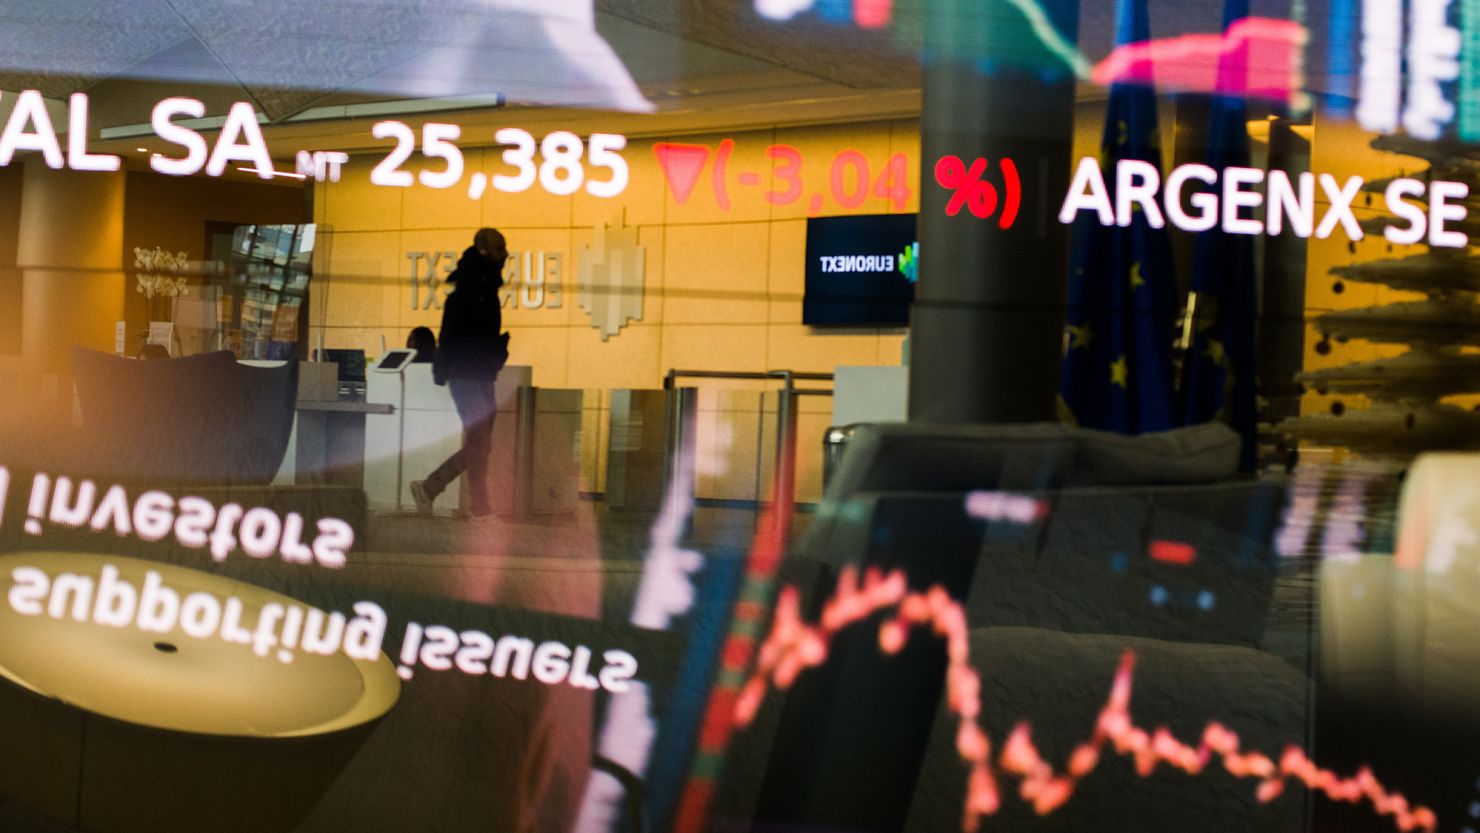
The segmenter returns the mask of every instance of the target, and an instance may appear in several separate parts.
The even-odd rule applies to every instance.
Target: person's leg
[[[434,499],[444,491],[450,483],[465,471],[466,467],[464,460],[464,449],[461,448],[450,456],[421,483],[425,492],[430,499]],[[466,443],[466,428],[464,434],[464,446]]]
[[[466,409],[463,454],[464,469],[467,477],[471,502],[469,513],[475,516],[486,515],[492,511],[492,504],[487,486],[488,465],[492,449],[492,431],[496,414],[496,403],[493,381],[475,382],[470,381],[462,392],[463,404],[459,405],[460,414]]]
[[[466,472],[470,455],[468,449],[471,434],[476,432],[476,428],[485,411],[476,395],[483,383],[469,380],[450,379],[447,385],[463,427],[461,447],[436,468],[426,479],[412,482],[409,488],[418,510],[424,514],[430,514],[432,502],[459,476]]]
[[[459,448],[425,479],[412,481],[408,486],[418,513],[428,516],[432,514],[434,501],[447,487],[455,479],[465,470],[463,449]]]
[[[429,514],[432,502],[459,475],[467,474],[471,505],[468,513],[475,516],[486,515],[493,510],[486,483],[488,461],[492,445],[492,429],[496,410],[494,384],[489,381],[452,379],[448,381],[448,387],[463,426],[462,447],[423,481],[414,481],[409,487],[420,511]]]

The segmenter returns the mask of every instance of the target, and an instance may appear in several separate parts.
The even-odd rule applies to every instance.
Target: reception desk
[[[387,410],[368,413],[365,418],[363,487],[372,508],[383,511],[415,509],[409,490],[410,481],[424,479],[461,446],[462,426],[448,388],[434,384],[430,363],[409,364],[401,373],[371,371],[368,375],[366,405]],[[489,493],[497,514],[510,514],[518,510],[512,473],[518,469],[518,390],[531,384],[532,372],[529,366],[508,366],[501,372],[495,388],[498,415],[495,421],[489,476]],[[463,508],[465,488],[450,489],[434,504],[439,515]]]
[[[292,436],[282,466],[273,482],[278,485],[335,485],[364,490],[370,509],[381,512],[411,512],[416,507],[409,490],[410,482],[423,479],[462,446],[462,425],[448,388],[434,384],[430,364],[411,364],[398,372],[369,371],[365,401],[314,398],[301,387]],[[495,386],[497,408],[488,476],[489,493],[496,515],[560,514],[573,511],[579,496],[579,450],[583,391],[533,388],[530,366],[507,366]],[[467,487],[461,478],[434,505],[435,514],[451,515],[466,507]]]
[[[392,405],[357,401],[299,401],[297,405],[292,453],[295,466],[295,483],[299,485],[332,485],[363,488],[366,453],[366,420],[371,415],[391,415],[395,411]]]

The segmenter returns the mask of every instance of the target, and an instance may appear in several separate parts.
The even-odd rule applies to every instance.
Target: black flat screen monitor
[[[366,358],[363,350],[347,349],[327,349],[323,351],[323,360],[338,364],[338,382],[366,382]]]
[[[913,297],[916,256],[916,214],[893,214],[816,218],[808,219],[803,324],[814,326],[907,326]]]

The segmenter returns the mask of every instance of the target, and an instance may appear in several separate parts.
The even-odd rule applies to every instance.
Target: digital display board
[[[0,458],[0,832],[331,833],[353,830],[531,833],[1088,830],[1474,833],[1480,818],[1480,550],[1480,146],[1480,0],[736,0],[256,0],[69,0],[11,7],[0,35],[0,192],[13,209],[0,249]]]
[[[803,323],[812,326],[902,326],[909,323],[909,306],[914,296],[915,265],[918,252],[915,214],[814,218],[808,219],[806,249],[806,286],[803,304]]]

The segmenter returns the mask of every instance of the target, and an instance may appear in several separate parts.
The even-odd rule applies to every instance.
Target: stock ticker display
[[[337,833],[344,830],[468,833],[1146,833],[1477,833],[1480,821],[1480,75],[1480,0],[461,0],[69,3],[7,10],[0,35],[0,217],[0,833]],[[1040,422],[939,420],[937,413],[1005,413],[1033,396]]]

